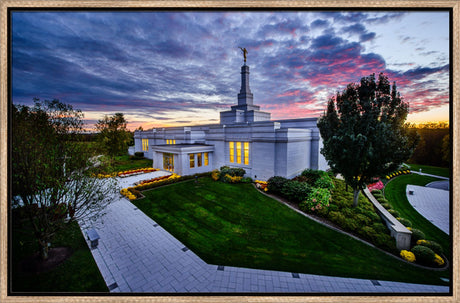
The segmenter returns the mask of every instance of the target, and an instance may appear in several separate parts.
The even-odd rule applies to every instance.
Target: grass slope
[[[417,212],[411,205],[407,199],[406,192],[406,186],[409,184],[423,186],[433,181],[436,181],[440,179],[432,177],[414,174],[403,175],[393,179],[385,186],[384,193],[386,198],[395,210],[399,212],[401,217],[405,218],[411,221],[414,228],[418,229],[425,233],[426,238],[429,240],[433,240],[439,243],[443,248],[445,254],[450,261],[451,259],[451,244],[450,237]]]
[[[250,184],[226,184],[213,181],[209,178],[201,178],[198,183],[190,181],[142,192],[146,197],[133,203],[207,262],[212,264],[316,274],[369,279],[392,280],[416,283],[445,284],[438,278],[446,273],[421,269],[405,263],[348,236],[337,232],[302,216],[279,202],[261,194]]]
[[[38,245],[35,240],[31,231],[25,233],[13,226],[12,249],[12,281],[11,288],[13,292],[43,292],[47,293],[58,292],[108,292],[108,289],[87,245],[79,228],[78,224],[75,222],[70,225],[68,229],[62,231],[57,234],[53,242],[53,247],[58,247],[62,246],[71,247],[73,252],[72,256],[51,271],[38,274],[30,273],[24,273],[20,270],[19,265],[21,260],[33,254],[37,249]],[[27,226],[27,222],[23,223]]]
[[[430,166],[426,165],[412,164],[407,164],[410,166],[411,170],[418,171],[420,170],[418,169],[422,169],[422,173],[425,173],[434,175],[441,176],[449,178],[450,176],[450,170],[449,168],[439,167]]]

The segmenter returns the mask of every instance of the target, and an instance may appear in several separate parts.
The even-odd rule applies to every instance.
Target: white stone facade
[[[219,169],[221,166],[238,167],[245,169],[246,175],[254,179],[265,180],[273,176],[280,176],[291,178],[301,173],[304,169],[309,168],[325,170],[329,167],[320,152],[322,143],[317,126],[317,118],[290,119],[274,121],[270,120],[270,113],[260,111],[258,106],[252,104],[253,96],[249,88],[249,67],[245,65],[242,68],[242,87],[238,99],[238,106],[232,106],[230,111],[221,112],[221,119],[220,124],[180,127],[159,128],[145,131],[136,131],[134,135],[136,152],[144,152],[145,157],[153,159],[153,167],[172,171],[180,175],[187,175]]]

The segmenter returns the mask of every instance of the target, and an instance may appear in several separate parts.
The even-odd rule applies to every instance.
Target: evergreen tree
[[[362,78],[360,84],[349,84],[342,93],[338,93],[336,97],[329,100],[326,113],[318,120],[318,125],[324,146],[321,151],[333,171],[342,175],[346,183],[354,189],[354,199],[353,206],[357,207],[359,191],[372,182],[375,177],[385,175],[397,169],[401,163],[409,158],[418,142],[418,136],[410,134],[404,123],[408,113],[408,104],[402,101],[395,84],[391,87],[387,77],[381,73],[377,82],[374,75]]]

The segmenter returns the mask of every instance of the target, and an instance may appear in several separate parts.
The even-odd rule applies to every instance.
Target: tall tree
[[[102,181],[91,177],[91,169],[88,165],[89,150],[79,141],[83,123],[81,111],[75,110],[69,105],[64,104],[57,100],[40,102],[40,99],[34,99],[35,105],[31,107],[20,105],[12,105],[12,151],[11,156],[12,162],[12,203],[14,208],[23,208],[24,212],[31,223],[35,237],[38,242],[42,259],[47,259],[49,247],[55,233],[61,229],[65,228],[68,223],[81,218],[101,215],[105,204],[109,201],[109,196],[113,188]]]
[[[106,152],[109,156],[113,157],[118,155],[122,155],[126,153],[128,148],[128,144],[131,140],[131,136],[130,132],[126,129],[127,123],[124,117],[123,113],[116,113],[112,116],[104,116],[103,120],[98,120],[98,123],[96,124],[96,128],[99,133],[98,137],[99,141]]]
[[[360,84],[349,84],[342,93],[338,93],[336,97],[329,100],[326,113],[319,119],[318,126],[324,145],[321,151],[333,171],[342,175],[348,185],[354,189],[354,197],[353,206],[356,207],[360,190],[373,181],[375,177],[387,174],[396,169],[401,163],[409,158],[418,142],[417,135],[409,132],[404,123],[408,113],[408,104],[402,101],[395,84],[391,87],[387,77],[381,73],[376,83],[375,74],[362,78]]]

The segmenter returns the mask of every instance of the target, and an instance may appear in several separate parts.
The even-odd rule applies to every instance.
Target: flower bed
[[[383,189],[384,185],[382,181],[380,179],[379,181],[374,183],[370,184],[367,186],[370,191],[375,190],[379,190]]]
[[[164,175],[166,176],[162,176],[146,180],[144,180],[134,183],[134,185],[141,185],[145,184],[152,183],[166,179],[170,178],[173,175]]]
[[[157,171],[160,169],[152,168],[140,168],[142,169],[137,169],[120,172],[117,173],[118,176],[124,178],[122,177],[126,177],[140,174],[152,172]]]
[[[267,181],[265,181],[255,180],[255,182],[256,188],[260,189],[264,191],[268,191],[268,189],[267,185],[268,185]]]
[[[409,174],[411,174],[410,170],[398,170],[400,171],[396,171],[384,177],[388,180],[389,180],[400,175]]]

